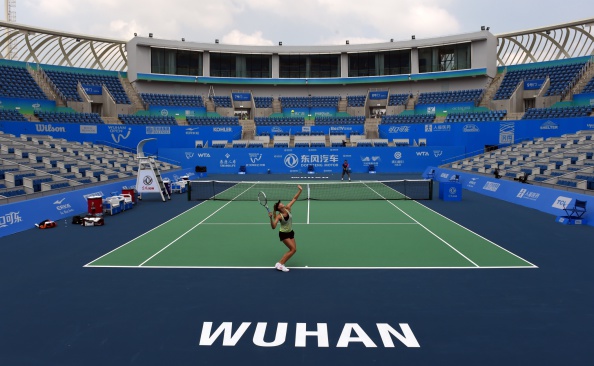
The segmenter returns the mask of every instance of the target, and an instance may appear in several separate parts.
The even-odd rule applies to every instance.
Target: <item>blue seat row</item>
[[[118,117],[124,124],[131,124],[154,125],[177,125],[176,119],[172,116],[145,116],[129,115],[119,114]]]
[[[483,89],[474,89],[470,90],[449,91],[445,92],[433,92],[421,93],[418,100],[417,104],[442,104],[449,103],[472,102],[476,104],[478,103],[483,93]]]
[[[0,120],[5,121],[20,121],[25,122],[27,121],[26,117],[16,110],[10,110],[0,109]]]
[[[411,95],[407,94],[391,94],[389,98],[388,104],[389,106],[406,105]]]
[[[193,116],[195,117],[188,116],[186,119],[189,125],[239,125],[239,121],[238,117],[199,117]]]
[[[117,76],[101,74],[83,73],[49,70],[45,70],[45,74],[49,77],[51,82],[61,93],[61,97],[68,101],[82,101],[81,97],[79,96],[77,86],[79,82],[86,85],[101,86],[105,86],[117,104],[131,104],[131,103],[120,81]]]
[[[144,93],[139,93],[145,104],[154,105],[174,106],[195,107],[204,107],[204,102],[201,95],[188,95],[166,94]]]
[[[532,108],[527,111],[522,117],[522,119],[537,119],[560,118],[585,117],[590,115],[592,111],[592,107],[582,106],[577,106],[575,107],[549,108]]]
[[[74,113],[58,112],[54,112],[38,111],[40,112],[35,112],[35,116],[41,120],[39,121],[54,123],[71,123],[94,124],[103,124],[104,122],[101,118],[98,113]]]
[[[365,116],[350,116],[348,117],[315,117],[315,125],[324,125],[345,124],[365,124]]]
[[[16,98],[37,99],[44,100],[48,99],[39,86],[35,81],[27,69],[23,67],[17,67],[4,65],[0,65],[0,96],[7,97]]]
[[[363,107],[365,106],[366,96],[364,95],[358,95],[354,96],[347,96],[347,106],[352,107]]]
[[[434,119],[435,119],[435,115],[431,114],[422,114],[418,115],[386,115],[382,116],[381,123],[384,124],[399,124],[420,123],[433,123]]]
[[[254,96],[255,109],[256,108],[272,108],[273,98],[274,97],[258,97]]]

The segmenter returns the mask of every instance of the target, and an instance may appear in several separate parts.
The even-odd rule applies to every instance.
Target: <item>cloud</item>
[[[267,46],[271,46],[274,44],[273,41],[262,38],[262,31],[256,31],[250,35],[242,33],[238,30],[233,30],[221,38],[221,42],[226,44],[241,45],[250,45]]]

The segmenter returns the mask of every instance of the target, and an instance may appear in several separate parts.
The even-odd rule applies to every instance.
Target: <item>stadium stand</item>
[[[350,107],[365,107],[366,97],[365,95],[357,95],[355,96],[347,96],[347,106]]]
[[[121,122],[125,124],[130,124],[153,125],[177,125],[175,117],[171,116],[145,116],[131,115],[119,114],[118,117]]]
[[[406,105],[411,95],[407,94],[390,94],[388,102],[388,106]]]
[[[467,113],[448,113],[448,114],[444,122],[450,123],[461,122],[466,122],[495,121],[502,120],[508,112],[505,110],[499,110],[497,111],[469,112]]]
[[[587,83],[582,91],[582,93],[594,93],[594,76],[593,79],[592,77],[588,83]]]
[[[575,107],[547,108],[532,108],[527,111],[522,117],[522,119],[540,119],[561,118],[586,117],[590,115],[592,111],[592,107],[580,106]]]
[[[146,105],[156,105],[173,106],[196,107],[204,107],[204,103],[202,97],[198,95],[187,95],[165,94],[143,93],[139,94]]]
[[[347,124],[365,124],[365,116],[349,116],[347,117],[315,117],[315,125],[326,125]]]
[[[232,108],[232,104],[231,97],[227,96],[214,96],[213,95],[212,100],[215,105],[215,107],[228,108]]]
[[[255,109],[256,108],[272,108],[273,101],[273,97],[256,97],[254,96]]]
[[[279,125],[277,126],[286,125],[304,125],[305,121],[304,117],[257,117],[253,120],[257,126],[272,126]]]
[[[20,121],[25,122],[28,120],[27,119],[24,115],[19,112],[15,110],[10,110],[0,109],[0,120],[3,121]]]
[[[494,96],[494,100],[500,100],[509,99],[517,87],[519,83],[528,80],[534,80],[550,78],[550,85],[544,96],[561,95],[578,76],[580,71],[584,68],[584,63],[573,63],[573,64],[545,67],[528,68],[528,69],[508,71],[505,75],[502,82]]]
[[[239,120],[237,116],[229,117],[207,117],[187,116],[186,119],[189,125],[239,125]]]
[[[76,113],[56,112],[52,112],[38,111],[40,112],[35,112],[35,116],[39,118],[39,120],[43,122],[60,123],[71,123],[94,124],[102,124],[104,123],[99,114],[95,113]]]
[[[301,108],[324,107],[337,107],[340,100],[340,96],[309,96],[307,97],[280,97],[279,99],[283,108]]]
[[[483,89],[473,89],[471,90],[448,91],[446,92],[436,92],[420,93],[419,98],[417,104],[443,104],[447,103],[468,102],[473,102],[476,106],[481,98],[484,91]]]
[[[423,124],[433,123],[434,119],[435,119],[435,115],[431,114],[419,114],[417,115],[386,115],[382,116],[381,120],[381,124],[404,124],[425,123]]]
[[[59,92],[64,100],[71,101],[82,101],[78,93],[77,88],[78,83],[89,85],[101,86],[105,86],[117,104],[131,104],[131,103],[118,77],[114,76],[96,73],[86,73],[72,72],[49,70],[45,70],[46,75],[48,76],[51,82]]]
[[[18,98],[37,99],[44,100],[48,99],[31,75],[28,70],[23,67],[0,65],[0,96],[5,97]]]

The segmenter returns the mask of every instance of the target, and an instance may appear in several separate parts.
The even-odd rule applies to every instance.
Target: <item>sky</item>
[[[476,0],[301,0],[297,1],[283,0],[101,0],[16,0],[17,23],[55,30],[116,39],[127,41],[136,33],[141,37],[153,33],[155,38],[172,40],[184,38],[188,41],[211,43],[216,39],[225,44],[250,45],[276,45],[280,40],[285,45],[341,45],[348,39],[351,44],[360,44],[407,40],[413,35],[418,39],[479,31],[481,26],[489,26],[492,33],[497,34],[559,24],[572,21],[594,18],[594,7],[591,0],[494,0],[490,1]]]

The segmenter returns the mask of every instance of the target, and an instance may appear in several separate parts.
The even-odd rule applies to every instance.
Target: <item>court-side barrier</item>
[[[96,196],[101,196],[105,197],[110,196],[111,192],[117,192],[121,194],[122,189],[131,189],[135,187],[136,182],[136,178],[133,179],[99,186],[94,186],[89,188],[38,198],[8,204],[0,206],[0,238],[15,233],[33,228],[35,224],[47,219],[55,221],[60,225],[64,225],[64,220],[76,215],[87,212],[87,197]],[[168,178],[172,181],[176,181],[185,175],[191,178],[195,173],[190,170],[183,170],[179,171],[164,173],[162,178]]]
[[[497,179],[493,176],[487,176],[440,168],[433,167],[429,167],[423,172],[423,177],[427,177],[429,172],[433,169],[435,169],[434,179],[440,182],[449,182],[454,175],[458,175],[462,188],[488,196],[531,208],[557,216],[565,215],[563,207],[573,207],[575,200],[589,201],[594,208],[594,196],[528,184],[502,179]],[[587,225],[594,226],[593,214],[590,212],[584,215]]]
[[[275,173],[307,173],[309,166],[313,167],[315,173],[337,173],[342,172],[342,163],[347,159],[353,173],[368,173],[372,164],[374,171],[378,173],[411,172],[422,172],[427,165],[441,165],[444,159],[451,159],[464,153],[464,148],[460,146],[426,146],[424,147],[381,147],[375,148],[369,147],[341,148],[246,148],[224,149],[211,148],[195,149],[159,149],[159,157],[180,162],[183,168],[189,168],[197,166],[205,166],[209,173],[237,174],[241,166],[245,166],[247,174]]]

